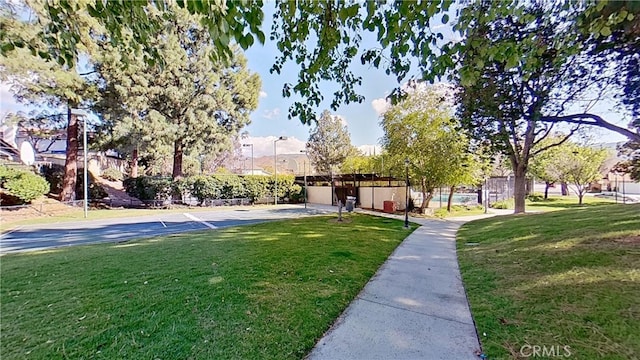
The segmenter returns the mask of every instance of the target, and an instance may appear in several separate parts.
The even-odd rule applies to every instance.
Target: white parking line
[[[183,213],[183,215],[192,220],[203,224],[211,229],[217,229],[217,227],[209,223],[198,218],[191,214],[187,213]]]

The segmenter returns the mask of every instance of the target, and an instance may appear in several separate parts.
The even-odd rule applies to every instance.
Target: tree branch
[[[606,121],[599,116],[593,114],[586,113],[582,114],[575,114],[563,116],[542,116],[540,120],[544,122],[564,122],[568,123],[589,125],[601,127],[618,133],[625,136],[633,141],[640,142],[640,134],[619,126],[613,124]]]

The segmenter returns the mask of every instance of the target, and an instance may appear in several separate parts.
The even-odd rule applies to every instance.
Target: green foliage
[[[149,8],[149,17],[161,24],[164,29],[149,39],[165,62],[162,66],[151,64],[140,57],[132,58],[126,68],[121,67],[122,62],[129,54],[121,53],[110,47],[98,55],[96,68],[100,77],[97,83],[101,97],[95,108],[108,119],[103,128],[104,135],[103,147],[112,146],[124,154],[132,156],[135,150],[139,156],[154,159],[160,153],[168,151],[173,153],[173,177],[190,176],[200,173],[199,154],[218,154],[232,147],[232,142],[241,128],[249,123],[249,114],[257,108],[261,81],[258,75],[247,70],[247,60],[237,46],[231,46],[227,62],[214,61],[211,56],[215,49],[215,41],[200,21],[202,17],[191,15],[187,10],[176,7],[171,7],[164,12]]]
[[[351,155],[355,155],[356,151],[352,145],[349,133],[347,128],[339,117],[331,114],[328,110],[325,110],[310,133],[309,139],[307,143],[307,153],[312,164],[316,171],[322,174],[328,174],[333,171],[335,173],[340,165]]]
[[[273,196],[273,182],[271,176],[244,176],[244,182],[245,188],[249,198],[254,202],[258,199],[267,198],[265,197]]]
[[[152,200],[167,199],[174,193],[178,193],[185,197],[194,196],[202,205],[207,201],[219,199],[226,199],[249,198],[252,202],[267,197],[272,197],[274,192],[275,178],[271,176],[240,176],[232,174],[216,174],[212,175],[199,175],[172,180],[166,177],[147,177],[129,178],[123,181],[127,193],[142,200]],[[292,175],[278,175],[278,197],[282,199],[287,198],[294,202],[298,202],[302,197],[302,188],[294,182],[296,178]]]
[[[451,216],[455,216],[474,215],[482,213],[484,209],[482,205],[452,205],[450,213],[445,207],[439,208],[434,211],[434,216],[440,218],[445,218]]]
[[[63,179],[65,170],[64,166],[55,164],[41,166],[40,170],[41,174],[45,178],[49,185],[49,192],[53,194],[59,194],[62,190]],[[91,173],[89,173],[89,181],[88,186],[89,199],[101,199],[107,197],[108,195],[104,189],[95,179]],[[75,184],[75,199],[84,199],[84,193],[83,172],[78,172]]]
[[[540,202],[545,200],[544,195],[545,194],[537,193],[533,193],[528,195],[527,195],[526,199],[530,202]]]
[[[90,200],[97,199],[102,199],[109,196],[104,188],[98,183],[93,175],[89,171],[89,179],[87,191],[88,191],[88,196]],[[84,172],[79,172],[76,180],[75,191],[76,195],[75,199],[80,200],[84,199]]]
[[[513,209],[514,207],[514,200],[512,199],[506,199],[508,200],[503,200],[491,203],[489,207],[496,209]]]
[[[64,176],[64,166],[59,165],[55,164],[45,165],[41,166],[40,171],[41,174],[46,180],[49,184],[50,187],[49,192],[53,194],[59,194],[62,189],[63,180]]]
[[[141,200],[165,200],[170,198],[173,192],[172,179],[164,177],[150,177],[142,176],[144,177],[128,178],[123,181],[123,184],[127,193],[132,196]]]
[[[572,185],[572,190],[581,198],[588,188],[590,183],[599,180],[602,176],[601,169],[608,155],[608,151],[588,146],[584,146],[568,141],[559,143],[560,145],[553,146],[560,140],[557,136],[552,138],[548,138],[538,144],[544,151],[537,151],[531,162],[530,168],[533,175],[542,180],[548,183],[561,182],[567,183]]]
[[[110,181],[121,181],[125,178],[124,177],[121,171],[118,169],[111,167],[109,167],[102,172],[102,178],[103,178]]]
[[[342,174],[365,173],[369,173],[376,172],[376,167],[378,167],[378,172],[381,162],[379,156],[352,155],[344,160],[340,167],[340,171]]]
[[[420,83],[409,89],[410,93],[406,99],[390,108],[383,116],[381,123],[385,134],[381,142],[390,158],[388,162],[396,176],[405,177],[405,160],[409,160],[409,175],[414,186],[420,186],[424,196],[423,209],[427,207],[436,186],[475,182],[473,175],[475,172],[469,151],[469,142],[465,135],[457,130],[459,123],[453,118],[452,89],[445,85],[427,85]]]
[[[33,171],[13,169],[6,166],[0,166],[0,187],[10,195],[17,197],[25,203],[29,203],[33,200],[47,193],[49,189],[49,185],[45,178],[32,172]]]

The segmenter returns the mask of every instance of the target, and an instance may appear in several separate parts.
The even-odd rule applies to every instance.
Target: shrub
[[[441,207],[443,208],[439,208],[434,211],[434,216],[439,218],[443,218],[447,216],[449,213],[446,208],[447,207]]]
[[[102,172],[102,178],[103,178],[110,181],[122,181],[124,178],[123,173],[119,170],[115,168],[111,167],[106,169]]]
[[[55,164],[41,166],[40,172],[49,184],[49,192],[53,194],[59,194],[62,190],[64,174],[64,166]],[[89,173],[89,182],[88,187],[89,199],[101,199],[107,197],[108,194],[101,185],[96,182],[95,179],[91,173]],[[78,169],[75,187],[75,199],[84,199],[84,192],[83,173],[82,169]]]
[[[45,165],[40,168],[40,173],[46,180],[49,184],[49,192],[53,194],[58,194],[62,191],[62,187],[64,175],[64,166],[55,164]]]
[[[537,202],[544,201],[544,195],[540,193],[534,193],[527,195],[526,199],[527,198],[530,202]]]
[[[131,196],[135,197],[141,200],[164,200],[170,198],[173,190],[171,178],[161,177],[153,177],[143,176],[145,177],[129,178],[124,180],[123,184],[127,193]]]
[[[272,177],[268,176],[245,176],[244,181],[245,189],[249,198],[254,202],[259,199],[267,197],[273,192],[273,188],[272,181],[270,181]]]
[[[95,181],[95,179],[91,173],[89,173],[88,191],[88,195],[89,199],[102,199],[108,196],[108,194],[104,188],[100,184]],[[82,170],[78,174],[76,181],[76,187],[75,189],[76,195],[75,199],[80,200],[84,199],[84,176]]]
[[[507,199],[509,200],[503,200],[492,203],[490,206],[491,207],[495,209],[510,209],[514,208],[514,201],[511,199]]]
[[[27,170],[17,170],[2,166],[0,169],[0,186],[9,194],[16,197],[25,203],[28,203],[37,198],[47,193],[49,189],[49,185],[45,178]]]

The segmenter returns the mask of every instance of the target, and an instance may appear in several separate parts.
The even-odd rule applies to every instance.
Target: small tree
[[[319,173],[327,173],[336,171],[349,155],[354,154],[355,150],[351,143],[350,136],[346,126],[338,116],[334,116],[326,109],[322,114],[315,127],[311,132],[307,143],[308,155],[313,166]]]
[[[529,170],[530,174],[539,179],[545,182],[545,186],[544,199],[548,199],[548,191],[551,185],[555,183],[560,182],[564,179],[561,168],[557,163],[561,162],[564,155],[574,150],[569,149],[571,146],[568,142],[555,147],[551,147],[533,156],[530,163]],[[538,147],[547,147],[552,144],[560,142],[562,138],[550,137],[540,142]]]
[[[563,175],[561,180],[565,180],[569,184],[571,184],[579,198],[579,204],[583,204],[583,197],[589,187],[590,183],[602,178],[601,171],[602,166],[609,153],[606,149],[598,149],[586,146],[574,145],[566,148],[571,152],[566,152],[558,159],[560,168]]]
[[[418,179],[423,197],[421,212],[427,208],[437,186],[448,184],[456,177],[454,173],[456,168],[461,166],[468,148],[468,143],[464,135],[457,130],[457,124],[452,115],[452,105],[449,86],[440,85],[425,86],[420,84],[408,90],[409,94],[405,100],[391,107],[383,116],[381,124],[385,133],[382,143],[389,155],[391,166],[395,167],[397,174],[404,174],[404,161],[409,159],[409,172],[411,178]]]

